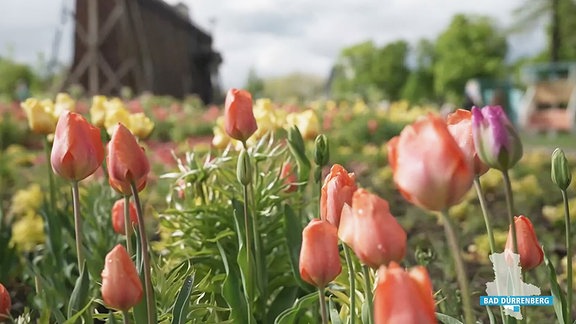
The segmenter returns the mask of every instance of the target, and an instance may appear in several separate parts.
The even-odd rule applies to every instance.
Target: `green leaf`
[[[293,307],[286,310],[279,315],[276,319],[274,323],[277,324],[291,324],[295,323],[299,316],[301,312],[302,312],[319,302],[318,301],[318,292],[313,292],[299,299],[294,303]]]
[[[91,305],[93,301],[94,300],[90,300],[81,310],[76,313],[63,323],[64,324],[75,324],[76,322],[82,315]]]
[[[267,318],[267,323],[271,323],[281,312],[291,307],[294,303],[301,289],[295,285],[290,287],[283,287],[274,299],[268,309]]]
[[[549,259],[545,252],[544,254],[544,260],[547,267],[552,295],[554,299],[554,308],[558,322],[562,324],[566,323],[566,317],[567,319],[566,310],[566,302],[564,294],[561,289],[558,283],[555,269],[552,263]]]
[[[226,271],[226,278],[222,286],[222,294],[230,308],[230,319],[236,323],[246,323],[247,318],[251,324],[255,321],[251,314],[248,314],[247,303],[245,296],[241,288],[240,273],[236,263],[229,263],[224,249],[218,241],[217,245]]]
[[[118,323],[115,316],[113,311],[110,311],[109,313],[108,320],[108,324],[114,324]]]
[[[187,316],[190,296],[193,289],[194,275],[191,275],[186,277],[174,304],[173,313],[172,311],[173,316],[172,323],[175,324],[179,324],[186,323]]]
[[[79,311],[82,306],[85,305],[88,296],[90,285],[89,276],[88,271],[86,267],[86,261],[84,261],[82,267],[80,275],[77,279],[73,290],[70,296],[70,300],[68,305],[67,316],[69,318],[75,313]]]
[[[336,308],[332,298],[329,298],[329,311],[331,322],[333,324],[342,324],[342,322],[338,312]]]
[[[436,318],[441,322],[445,324],[462,324],[462,322],[455,318],[445,314],[440,313],[436,313]]]
[[[293,275],[300,287],[309,292],[313,290],[311,286],[302,280],[299,273],[299,258],[302,241],[302,228],[300,222],[292,208],[288,204],[284,204],[284,234],[286,238],[287,247],[289,251],[289,260]]]

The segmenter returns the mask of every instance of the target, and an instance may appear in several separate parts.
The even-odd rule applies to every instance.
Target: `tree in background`
[[[434,77],[434,89],[436,94],[455,104],[462,104],[465,84],[471,78],[495,78],[502,75],[505,70],[505,58],[507,51],[507,44],[505,35],[495,25],[489,17],[477,16],[468,16],[460,14],[453,17],[449,26],[439,37],[435,45],[435,61],[433,65]]]
[[[304,73],[297,72],[282,76],[263,79],[263,83],[262,96],[280,102],[300,102],[317,99],[322,95],[324,90],[325,80],[321,77]]]
[[[421,39],[415,47],[416,57],[416,67],[411,71],[402,91],[401,97],[413,103],[418,104],[433,100],[435,98],[434,89],[434,74],[433,67],[435,59],[434,44],[432,41],[425,39]]]
[[[250,68],[246,82],[246,84],[244,88],[252,94],[254,98],[262,97],[263,92],[264,88],[264,80],[258,76],[258,75],[256,71],[254,67]]]
[[[383,97],[393,101],[400,98],[402,90],[410,72],[406,63],[406,59],[409,49],[406,41],[400,40],[387,44],[382,47],[377,47],[371,40],[351,46],[342,50],[334,67],[330,88],[333,96],[337,98],[345,98],[360,97],[366,100],[377,100]]]
[[[9,58],[0,57],[0,94],[10,95],[12,100],[21,99],[16,97],[16,92],[18,85],[24,84],[29,88],[35,89],[38,85],[39,81],[37,77],[30,66],[18,63]]]

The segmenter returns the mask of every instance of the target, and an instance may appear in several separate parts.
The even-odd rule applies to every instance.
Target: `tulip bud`
[[[568,162],[564,153],[560,148],[556,148],[552,154],[551,163],[551,177],[553,182],[562,190],[566,190],[571,182],[572,175],[569,167]]]
[[[142,147],[140,147],[132,133],[122,124],[118,124],[114,131],[108,146],[107,164],[108,168],[109,182],[112,187],[119,192],[125,195],[132,195],[131,184],[133,181],[138,191],[141,191],[146,185],[147,178],[150,168],[149,162]]]
[[[121,198],[114,203],[112,210],[112,222],[113,228],[115,232],[121,235],[125,235],[125,216],[124,218],[125,210],[125,199]],[[137,214],[136,209],[134,202],[129,202],[129,216],[132,225],[138,224]]]
[[[302,233],[302,244],[299,261],[299,268],[300,274],[303,280],[319,288],[323,288],[330,282],[336,278],[341,271],[341,265],[339,252],[337,231],[336,227],[325,221],[317,219],[313,219],[304,229]]]
[[[245,142],[258,128],[254,115],[253,110],[252,95],[247,91],[233,88],[228,91],[225,102],[225,122],[224,124],[226,132],[229,136],[240,141]]]
[[[68,180],[73,181],[78,181],[83,179],[94,173],[101,164],[104,158],[104,147],[101,141],[100,133],[99,129],[90,124],[82,115],[67,111],[60,115],[56,128],[51,156],[51,164],[55,173]]]
[[[315,163],[320,167],[322,167],[328,164],[329,158],[329,148],[328,141],[327,137],[323,134],[321,134],[316,137],[315,142],[315,149],[314,153],[315,159]]]
[[[378,324],[383,323],[422,324],[433,323],[437,323],[435,312],[435,301],[433,295],[432,284],[427,270],[423,266],[414,267],[408,272],[401,268],[396,262],[392,261],[388,267],[381,266],[378,273],[378,281],[374,298],[374,322]]]
[[[240,153],[237,163],[237,178],[240,183],[245,186],[252,182],[252,166],[249,154],[244,148]]]
[[[305,146],[304,141],[300,132],[297,126],[292,126],[288,131],[287,138],[289,147],[293,155],[298,159],[298,163],[305,166],[309,168],[310,166],[310,162],[306,154]]]
[[[106,255],[104,268],[102,272],[102,286],[101,288],[102,298],[106,306],[123,311],[127,311],[139,303],[143,296],[143,288],[135,266],[130,257],[123,246],[119,244]]]
[[[9,318],[10,314],[11,306],[11,298],[8,291],[6,289],[1,283],[0,286],[0,322],[4,319],[5,319]]]
[[[541,264],[544,256],[542,248],[537,238],[531,221],[526,216],[516,216],[514,219],[514,223],[516,230],[518,253],[520,256],[520,262],[522,269],[526,271],[534,268]],[[506,243],[505,250],[510,251],[514,251],[511,226]]]
[[[490,167],[503,171],[510,169],[520,160],[523,154],[522,144],[519,136],[503,110],[501,106],[487,106],[481,109],[472,108],[472,127],[474,143],[479,157],[484,163]]]
[[[339,227],[342,210],[345,204],[352,205],[352,197],[357,188],[354,173],[350,173],[339,164],[334,164],[326,177],[323,185],[321,189],[320,212],[320,218],[327,221],[338,228]]]
[[[376,269],[382,265],[386,265],[391,261],[395,261],[399,262],[403,259],[406,250],[407,234],[391,213],[387,201],[371,193],[364,189],[359,189],[354,192],[352,200],[352,207],[345,205],[342,211],[338,233],[341,240],[350,246],[362,263]]]

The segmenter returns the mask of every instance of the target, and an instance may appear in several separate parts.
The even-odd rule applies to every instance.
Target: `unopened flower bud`
[[[315,142],[315,152],[314,150],[315,161],[318,166],[322,167],[328,164],[329,158],[329,148],[328,141],[327,137],[323,134],[321,134],[316,137]]]
[[[566,190],[571,182],[572,175],[569,167],[568,162],[564,153],[560,148],[556,148],[552,154],[551,163],[551,177],[553,182],[562,190]]]
[[[246,150],[242,150],[238,158],[237,167],[237,178],[240,183],[245,186],[251,183],[252,177],[252,167],[249,154]]]

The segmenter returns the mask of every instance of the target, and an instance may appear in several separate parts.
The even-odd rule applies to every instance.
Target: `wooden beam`
[[[121,83],[119,82],[131,69],[136,68],[135,60],[133,59],[129,59],[125,61],[121,65],[116,72],[115,77],[118,85],[121,86]],[[107,82],[102,89],[102,91],[106,93],[110,91],[114,88],[114,84],[111,82]]]
[[[98,39],[98,45],[101,45],[107,38],[110,33],[113,29],[124,13],[125,7],[124,9],[124,4],[123,0],[118,0],[113,10],[109,15],[99,32]]]
[[[88,76],[89,88],[88,90],[90,95],[94,95],[98,94],[99,90],[99,79],[98,56],[99,49],[98,46],[98,1],[94,0],[87,0],[88,4],[88,49],[87,53],[90,59],[88,72]]]
[[[120,79],[117,72],[114,72],[114,71],[102,55],[103,54],[99,53],[99,58],[98,63],[100,68],[104,74],[107,78],[107,80],[102,89],[103,92],[106,93],[110,90],[108,90],[109,87],[111,91],[113,89],[116,87],[118,88],[121,86]],[[110,88],[108,85],[111,84]]]

